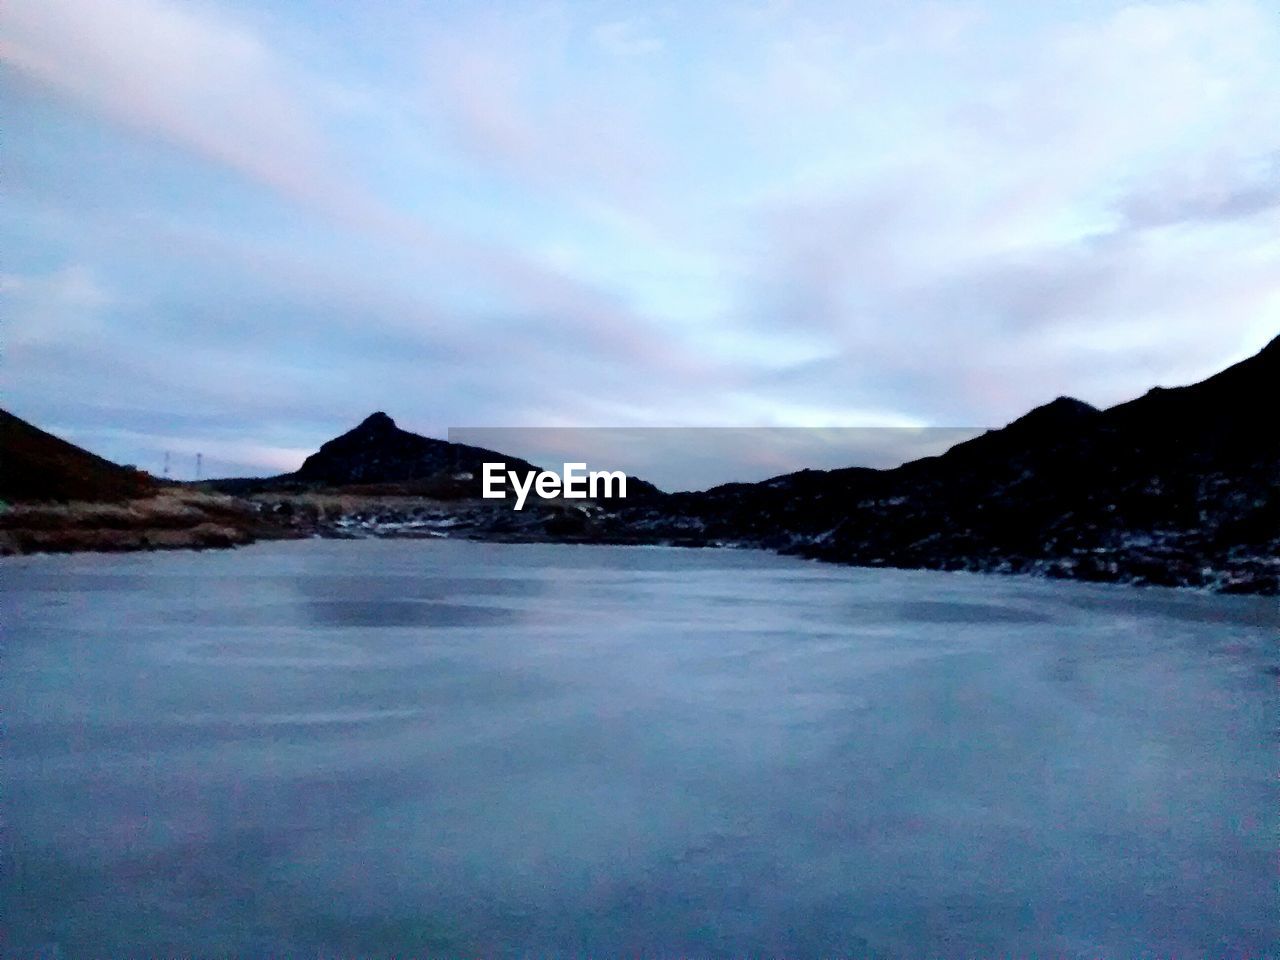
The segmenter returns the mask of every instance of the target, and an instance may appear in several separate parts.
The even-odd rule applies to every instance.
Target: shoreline
[[[777,544],[713,537],[619,534],[588,531],[552,533],[545,528],[567,509],[559,503],[540,503],[518,527],[502,529],[479,522],[469,503],[454,503],[450,512],[442,502],[417,502],[417,509],[431,512],[437,521],[377,520],[359,512],[287,523],[263,514],[266,505],[220,495],[188,494],[174,498],[160,497],[120,504],[14,505],[0,517],[0,560],[17,557],[150,552],[224,550],[265,542],[323,540],[448,540],[481,543],[691,549],[760,550],[834,566],[874,570],[886,569],[1064,581],[1133,588],[1166,588],[1219,596],[1275,596],[1280,594],[1280,558],[1253,557],[1241,562],[1275,569],[1241,578],[1239,571],[1201,568],[1199,582],[1179,581],[1168,568],[1162,580],[1081,566],[1077,557],[1013,558],[941,557],[934,563],[863,562],[824,555],[802,542]],[[24,511],[45,516],[87,514],[99,513],[141,519],[142,525],[13,527],[13,520]],[[386,517],[390,503],[366,503]],[[186,511],[172,510],[174,499],[181,501]],[[163,524],[145,523],[159,515]],[[151,512],[144,508],[159,501]]]

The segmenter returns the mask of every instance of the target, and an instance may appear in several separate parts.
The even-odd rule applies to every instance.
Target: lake
[[[1275,882],[1277,605],[1275,599],[955,574],[841,568],[751,551],[487,544],[440,540],[266,543],[230,552],[30,557],[4,560],[4,909],[8,956],[258,955],[297,956],[858,956],[1259,956],[1280,942]]]

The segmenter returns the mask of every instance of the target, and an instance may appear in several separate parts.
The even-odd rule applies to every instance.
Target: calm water
[[[959,575],[843,569],[751,552],[382,541],[269,544],[227,553],[22,558],[0,565],[4,596],[4,905],[8,954],[56,956],[237,955],[675,955],[903,956],[1011,953],[1042,956],[1259,955],[1280,938],[1275,883],[1276,601]]]

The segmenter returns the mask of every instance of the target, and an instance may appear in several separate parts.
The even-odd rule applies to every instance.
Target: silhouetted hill
[[[505,462],[507,470],[525,473],[541,469],[528,461],[483,448],[426,437],[401,429],[385,412],[376,412],[352,429],[321,445],[318,451],[308,457],[296,472],[266,479],[230,479],[213,481],[206,485],[228,493],[248,493],[281,490],[317,490],[358,488],[370,492],[399,493],[445,499],[480,497],[484,462]],[[637,478],[628,478],[628,498],[632,500],[661,495],[653,485]]]
[[[159,486],[147,473],[118,465],[44,431],[5,411],[0,410],[0,499],[11,502],[70,501],[117,501],[154,494]]]
[[[682,515],[673,525],[687,538],[693,529],[709,540],[744,540],[824,559],[865,565],[1040,572],[1056,576],[1275,591],[1280,580],[1280,425],[1274,415],[1280,378],[1279,337],[1257,355],[1193,386],[1157,390],[1103,412],[1071,398],[1060,398],[944,453],[887,470],[802,471],[751,485],[736,485],[676,498]]]
[[[354,428],[326,442],[294,472],[268,478],[231,478],[209,481],[205,485],[224,492],[242,494],[276,491],[351,489],[449,499],[479,496],[482,464],[488,461],[506,462],[509,469],[522,470],[536,469],[525,461],[490,451],[422,436],[399,428],[385,412],[374,412]]]
[[[1108,425],[1148,451],[1193,460],[1226,457],[1247,462],[1275,441],[1278,428],[1275,412],[1280,392],[1280,337],[1275,338],[1256,355],[1194,385],[1172,388],[1156,387],[1137,399],[1113,407],[1104,414]]]
[[[484,462],[506,462],[509,469],[524,471],[536,468],[521,459],[507,457],[496,452],[423,436],[400,429],[386,413],[376,412],[349,431],[323,444],[318,451],[307,458],[292,478],[303,483],[326,486],[417,483],[465,477],[479,479]]]

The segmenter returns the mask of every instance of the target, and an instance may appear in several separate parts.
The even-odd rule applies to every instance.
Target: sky
[[[464,427],[920,428],[998,426],[1061,394],[1106,407],[1161,385],[1193,382],[1257,351],[1280,330],[1280,14],[1260,0],[1159,3],[1065,2],[490,2],[170,0],[6,0],[0,8],[0,250],[4,407],[102,455],[159,473],[167,450],[181,479],[203,452],[206,475],[281,473],[376,409],[429,436]]]

